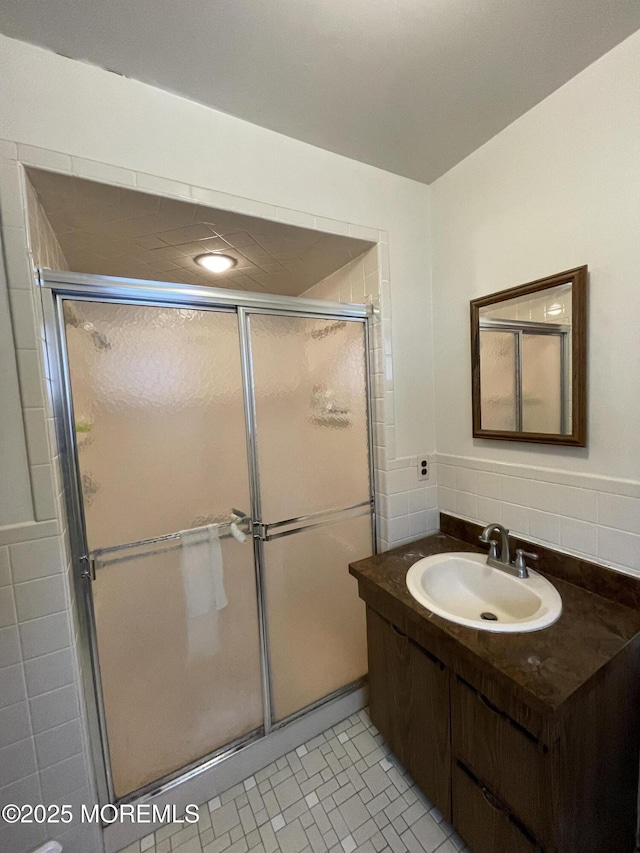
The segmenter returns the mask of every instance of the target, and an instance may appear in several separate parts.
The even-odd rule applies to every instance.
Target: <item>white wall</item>
[[[640,572],[640,506],[640,292],[639,288],[640,252],[640,36],[639,32],[599,60],[433,184],[431,188],[433,304],[436,371],[437,431],[440,507],[486,522],[500,517],[520,532]],[[472,439],[468,300],[583,264],[589,265],[589,432],[587,449],[560,448]]]

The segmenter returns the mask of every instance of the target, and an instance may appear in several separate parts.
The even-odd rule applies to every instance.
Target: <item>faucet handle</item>
[[[515,564],[516,568],[526,568],[526,558],[537,561],[539,557],[536,553],[527,552],[522,549],[516,549],[516,557]]]
[[[483,539],[482,535],[478,537],[481,542],[486,545],[487,543],[489,546],[489,558],[497,560],[498,558],[498,554],[497,550],[498,546],[498,542],[494,539],[489,540]]]

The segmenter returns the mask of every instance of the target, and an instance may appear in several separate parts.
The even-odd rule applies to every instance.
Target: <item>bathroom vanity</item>
[[[349,570],[358,580],[360,596],[367,606],[370,706],[372,720],[427,797],[453,825],[475,853],[634,853],[640,736],[640,580],[513,538],[513,546],[536,550],[540,557],[537,568],[551,580],[562,597],[563,611],[557,622],[543,630],[527,633],[494,633],[463,627],[431,613],[411,598],[405,580],[408,568],[422,557],[445,552],[478,551],[479,526],[443,515],[440,533],[391,551],[353,563]]]

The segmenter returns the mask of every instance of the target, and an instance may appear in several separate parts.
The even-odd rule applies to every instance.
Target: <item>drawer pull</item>
[[[409,643],[422,654],[435,664],[442,670],[445,670],[445,665],[434,655],[412,639],[406,633],[402,631],[393,623],[385,620],[396,636],[403,640],[408,640]]]
[[[546,753],[549,749],[543,744],[530,732],[523,726],[497,707],[481,693],[477,692],[477,695],[480,700],[490,711],[506,721],[510,725],[518,731],[542,751]]]
[[[483,796],[487,803],[495,810],[504,813],[506,811],[499,801],[491,791],[485,787],[480,786],[480,789]]]
[[[544,753],[548,753],[548,747],[539,741],[537,737],[495,705],[491,701],[465,680],[458,676],[457,677],[458,682],[466,688],[472,691],[488,710],[502,719],[519,732]]]
[[[511,824],[513,824],[532,846],[536,853],[545,853],[537,839],[525,824],[504,805],[499,798],[495,796],[467,766],[458,759],[456,762],[457,767],[470,779],[473,784],[477,786],[486,802],[491,808],[505,816]]]
[[[409,642],[421,653],[425,656],[432,662],[438,666],[440,670],[444,670],[445,666],[437,657],[427,650],[410,638],[409,637]]]

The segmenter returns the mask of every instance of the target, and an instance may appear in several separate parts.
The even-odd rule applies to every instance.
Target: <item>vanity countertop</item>
[[[450,535],[438,533],[392,550],[350,564],[350,573],[359,581],[361,597],[382,602],[391,615],[401,615],[408,632],[418,632],[417,641],[424,637],[444,664],[458,669],[457,662],[465,661],[498,679],[503,685],[514,688],[519,698],[543,714],[554,713],[578,699],[582,689],[598,675],[616,655],[631,644],[640,649],[640,611],[546,573],[542,564],[542,572],[554,585],[562,597],[563,609],[561,616],[553,625],[538,631],[523,633],[497,633],[464,627],[435,615],[415,601],[408,591],[405,579],[409,567],[420,558],[440,553],[460,551],[484,553],[481,548]],[[612,572],[602,567],[603,572]]]

